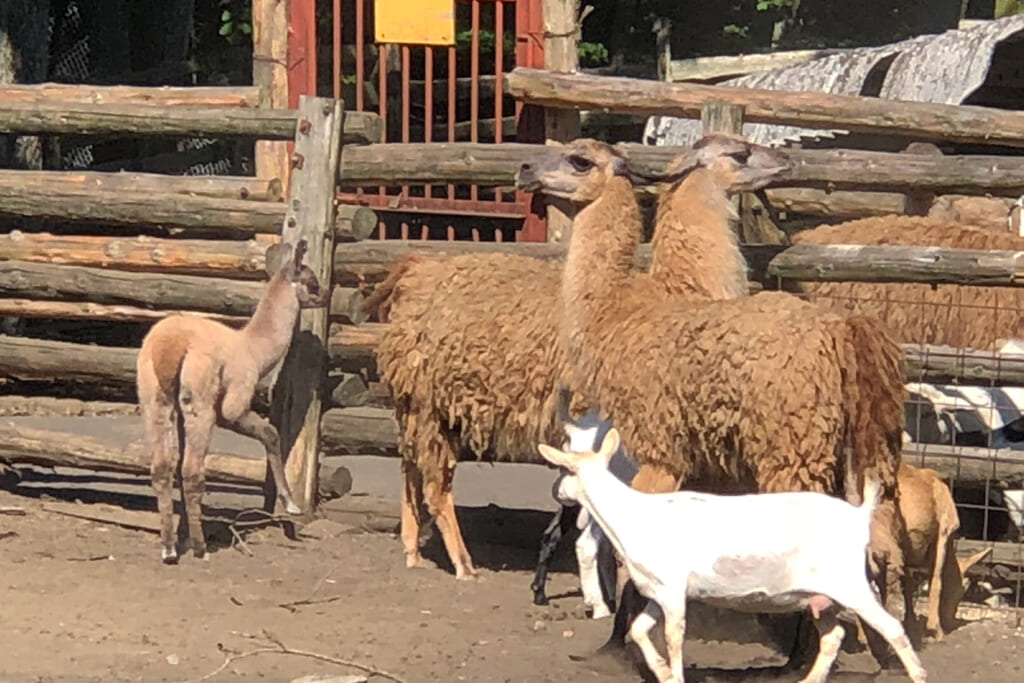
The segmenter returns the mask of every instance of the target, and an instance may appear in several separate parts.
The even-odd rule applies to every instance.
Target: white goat
[[[800,492],[724,496],[686,492],[646,494],[625,485],[608,470],[609,460],[620,444],[619,433],[612,427],[597,452],[569,453],[541,443],[538,451],[548,461],[564,470],[559,485],[558,498],[577,500],[600,527],[621,557],[639,593],[651,600],[631,625],[630,634],[660,683],[684,682],[682,656],[687,598],[713,605],[746,612],[791,612],[810,607],[820,634],[820,653],[802,683],[824,682],[836,658],[845,632],[835,616],[834,602],[847,608],[880,633],[895,650],[914,683],[926,682],[926,674],[900,622],[885,611],[867,580],[866,565],[871,516],[879,498],[880,484],[873,480],[865,482],[863,504],[857,508],[840,499],[820,493]],[[648,634],[663,613],[669,663],[656,650]],[[569,424],[565,430],[571,440],[575,428]]]

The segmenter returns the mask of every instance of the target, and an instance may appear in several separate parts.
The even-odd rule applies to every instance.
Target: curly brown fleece
[[[568,379],[569,366],[558,338],[558,296],[563,264],[510,255],[478,254],[441,258],[409,257],[396,263],[364,304],[364,309],[390,324],[377,350],[378,370],[392,392],[399,425],[407,508],[424,499],[432,517],[447,520],[441,527],[458,577],[475,572],[458,530],[450,500],[450,485],[458,459],[509,460],[544,463],[535,452],[537,443],[559,443],[563,435],[557,417],[556,384]],[[703,258],[708,284],[693,276],[689,257],[676,245],[711,234],[731,234],[729,206],[718,177],[697,171],[666,191],[656,233],[662,238],[654,244],[657,266],[651,269],[655,288],[664,294],[716,298],[727,295],[714,281],[742,282],[746,292],[745,264],[737,246],[707,252]],[[420,563],[416,534],[411,530],[420,523],[411,510],[403,521],[403,539],[409,564]],[[628,213],[637,203],[630,195],[626,212],[636,224],[632,229],[643,230],[639,214]],[[582,394],[573,394],[573,412],[586,409]],[[686,216],[686,202],[691,202],[692,215]]]
[[[900,342],[933,344],[982,349],[993,348],[999,338],[1019,338],[1024,336],[1024,290],[1004,287],[989,287],[901,283],[823,282],[796,285],[811,299],[836,309],[872,316],[884,322],[893,336]],[[887,216],[862,219],[801,231],[792,237],[793,244],[833,244],[927,246],[970,249],[991,249],[1024,251],[1024,237],[929,217]]]
[[[628,267],[640,235],[630,230],[631,217],[617,213],[632,190],[622,178],[610,178],[601,197],[577,215],[562,285],[563,333],[577,388],[596,397],[611,415],[637,461],[660,467],[689,485],[738,485],[749,490],[772,491],[808,490],[844,494],[858,501],[862,477],[874,476],[884,483],[883,509],[894,510],[897,498],[896,473],[899,466],[904,394],[901,350],[877,321],[862,317],[844,317],[785,293],[773,292],[713,303],[674,301],[655,295]],[[889,515],[888,543],[872,543],[873,558],[894,572],[884,580],[890,587],[902,572],[902,526],[898,515]]]

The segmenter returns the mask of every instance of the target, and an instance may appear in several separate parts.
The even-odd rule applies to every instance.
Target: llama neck
[[[277,364],[287,351],[292,339],[294,328],[299,315],[300,307],[292,285],[282,273],[278,273],[270,281],[251,319],[240,331],[244,344],[243,348],[257,360],[260,377],[264,376]]]
[[[747,265],[739,248],[735,222],[738,218],[726,192],[715,180],[711,170],[699,169],[693,172],[674,189],[668,191],[659,201],[656,228],[652,243],[651,277],[671,293],[703,300],[722,300],[748,295]]]
[[[644,524],[644,516],[637,514],[637,504],[642,502],[646,495],[621,482],[605,467],[597,463],[581,464],[578,475],[580,479],[582,492],[579,502],[596,521],[615,549],[623,557],[629,557],[624,548],[625,539],[635,537],[637,520]]]
[[[567,334],[568,351],[573,355],[579,354],[579,337],[589,323],[601,314],[601,310],[609,301],[618,299],[631,278],[636,249],[642,238],[642,218],[630,183],[624,178],[614,177],[608,183],[602,196],[579,212],[574,220],[569,250],[563,273],[561,292],[561,303],[563,315],[563,332]]]

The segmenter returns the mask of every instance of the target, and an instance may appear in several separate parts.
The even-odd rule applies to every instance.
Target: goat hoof
[[[590,610],[590,619],[595,620],[609,617],[613,614],[605,605],[601,605]]]
[[[287,501],[285,507],[288,514],[294,515],[298,515],[302,514],[302,509],[298,506],[292,501]]]
[[[544,606],[549,604],[549,601],[547,597],[544,593],[535,592],[533,598],[533,605]]]
[[[178,556],[176,550],[172,548],[162,548],[161,557],[163,564],[168,565],[176,565],[178,562]]]

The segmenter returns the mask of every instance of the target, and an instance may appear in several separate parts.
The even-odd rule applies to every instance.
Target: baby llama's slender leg
[[[673,674],[665,659],[661,657],[650,638],[650,632],[656,623],[658,617],[661,613],[660,608],[652,601],[648,600],[644,608],[633,621],[628,634],[641,651],[648,666],[660,683],[664,683],[672,680]]]
[[[476,577],[477,573],[463,540],[456,515],[452,489],[456,458],[456,454],[447,438],[440,434],[431,441],[430,468],[423,467],[424,491],[428,508],[440,531],[450,559],[455,569],[457,579],[466,580]]]
[[[818,612],[813,622],[819,634],[819,651],[809,672],[799,683],[824,683],[836,660],[845,634],[845,630],[837,618],[833,609],[827,608]]]
[[[419,546],[420,522],[420,513],[423,502],[423,477],[416,463],[411,460],[409,455],[403,454],[401,466],[401,472],[403,484],[403,495],[401,513],[401,536],[406,557],[406,567],[425,567],[425,562],[421,555]]]
[[[141,407],[148,445],[152,453],[151,470],[151,479],[156,498],[160,521],[161,555],[162,561],[167,564],[175,564],[178,558],[173,517],[173,499],[174,475],[180,457],[176,406],[165,397],[161,395],[142,402]]]
[[[181,388],[179,394],[179,402],[184,424],[184,450],[181,473],[184,504],[193,552],[197,558],[206,559],[206,544],[202,526],[202,499],[205,489],[205,459],[217,420],[216,405],[218,387],[214,379],[218,374],[211,359],[201,356],[188,356],[183,364],[181,375]]]
[[[227,418],[225,407],[228,400],[227,395],[222,404],[222,411],[223,417],[218,421],[220,425],[242,435],[259,440],[264,447],[269,467],[280,498],[289,514],[297,515],[302,513],[301,508],[294,502],[288,485],[283,466],[281,442],[277,429],[266,419],[251,410],[247,410],[237,419],[231,420]]]

